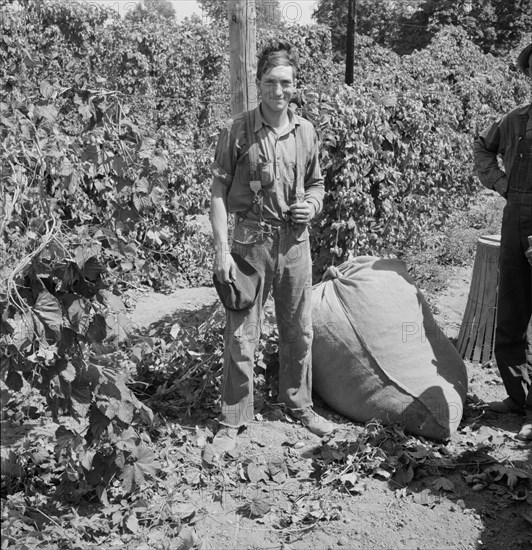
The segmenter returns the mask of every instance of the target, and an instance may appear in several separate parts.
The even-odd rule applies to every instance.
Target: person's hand
[[[216,276],[219,281],[223,283],[228,284],[235,281],[236,277],[236,264],[231,254],[223,251],[215,254],[213,268],[213,272]]]
[[[300,224],[305,224],[309,223],[311,219],[312,209],[313,209],[310,203],[306,202],[299,202],[294,204],[290,205],[291,215],[291,219],[293,223]]]
[[[496,183],[493,188],[495,191],[499,193],[502,197],[506,199],[507,197],[508,180],[504,177],[501,177]]]
[[[532,236],[528,236],[528,238],[527,238],[529,246],[525,252],[525,255],[527,259],[529,264],[532,266]]]

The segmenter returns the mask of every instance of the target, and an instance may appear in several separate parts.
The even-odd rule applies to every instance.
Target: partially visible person
[[[474,158],[477,175],[484,186],[497,192],[507,200],[503,215],[500,247],[497,316],[495,343],[495,358],[508,396],[505,400],[489,403],[490,408],[499,413],[517,412],[526,415],[518,437],[524,440],[532,440],[532,342],[528,342],[527,331],[532,313],[532,260],[526,253],[529,246],[528,237],[532,235],[532,101],[511,111],[483,131],[474,143]],[[522,72],[532,80],[532,44],[528,44],[518,56],[517,64]],[[503,170],[498,164],[499,155],[503,162]]]

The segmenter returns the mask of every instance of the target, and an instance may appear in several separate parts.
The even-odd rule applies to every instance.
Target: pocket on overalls
[[[269,162],[263,162],[259,164],[260,173],[262,188],[263,190],[270,189],[273,185],[275,180],[274,173],[274,168],[273,163]]]
[[[258,227],[252,226],[247,225],[243,223],[238,223],[235,228],[233,234],[233,243],[240,245],[252,245],[258,243],[262,238],[262,231]]]

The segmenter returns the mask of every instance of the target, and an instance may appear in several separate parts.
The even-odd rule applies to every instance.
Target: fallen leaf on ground
[[[127,519],[125,523],[126,527],[133,533],[138,533],[139,526],[138,521],[136,515],[130,515]]]
[[[454,483],[450,480],[444,477],[439,477],[432,482],[433,487],[437,490],[442,490],[452,492],[450,491],[454,491]]]
[[[189,503],[172,503],[171,508],[171,512],[174,518],[185,519],[192,517],[195,514],[196,510],[195,506]]]
[[[521,512],[521,517],[523,517],[531,526],[532,524],[532,508],[528,509],[528,510]]]
[[[224,434],[220,434],[215,436],[212,443],[208,443],[204,446],[202,454],[202,459],[206,465],[211,466],[226,452],[235,458],[241,452],[237,448],[235,436],[234,438]]]
[[[247,475],[251,483],[256,483],[260,481],[268,481],[268,470],[266,465],[262,464],[258,464],[252,461],[247,467]]]
[[[187,484],[192,485],[199,485],[201,482],[201,476],[200,471],[195,469],[191,469],[191,470],[186,471],[183,476],[183,478]]]
[[[174,550],[189,550],[196,544],[197,538],[194,529],[188,527],[184,527],[179,534],[175,542]]]
[[[286,464],[281,460],[269,461],[267,466],[271,477],[276,483],[281,484],[285,482],[288,476],[288,472]]]
[[[251,500],[250,506],[250,511],[252,516],[256,517],[260,517],[264,515],[269,512],[271,506],[269,502],[266,498],[262,497],[256,497]]]
[[[414,470],[410,464],[406,470],[402,469],[397,470],[392,476],[392,480],[401,486],[405,486],[413,480],[414,474]]]
[[[157,530],[151,530],[148,535],[148,540],[153,543],[157,543],[161,541],[165,538],[165,534],[163,530],[159,529],[155,529]]]
[[[523,469],[503,466],[502,464],[496,464],[486,469],[485,472],[486,474],[490,474],[494,481],[500,481],[505,475],[507,479],[507,484],[510,489],[513,489],[517,483],[519,479],[532,479],[532,475]]]

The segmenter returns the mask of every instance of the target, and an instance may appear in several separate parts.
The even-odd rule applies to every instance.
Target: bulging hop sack
[[[407,272],[406,265],[401,260],[362,256],[349,261],[336,268],[329,268],[322,282],[313,287],[313,387],[326,403],[336,411],[357,422],[365,422],[374,418],[386,424],[399,422],[411,433],[439,440],[448,439],[460,422],[467,390],[467,375],[464,362],[453,345],[436,323],[426,301]]]

